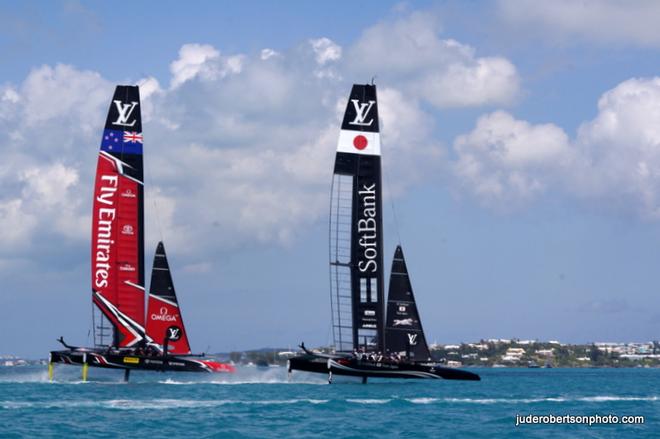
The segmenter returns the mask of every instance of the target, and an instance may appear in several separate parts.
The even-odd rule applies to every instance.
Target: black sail
[[[189,342],[176,294],[170,269],[163,243],[159,242],[155,253],[148,299],[146,330],[147,337],[163,350],[166,342],[168,346],[167,352],[171,354],[178,354],[185,355],[191,353]]]
[[[422,326],[407,268],[401,246],[397,246],[393,260],[389,287],[387,307],[387,320],[385,332],[386,346],[387,350],[409,356],[411,360],[424,361],[431,358],[429,350]]]
[[[158,242],[154,258],[150,284],[149,295],[158,297],[159,298],[178,305],[178,301],[176,295],[170,270],[163,242]]]
[[[376,91],[376,85],[354,85],[348,101],[339,137],[333,177],[330,220],[330,248],[331,294],[334,342],[336,351],[348,351],[361,348],[372,351],[384,351],[384,301],[381,166],[379,124]]]

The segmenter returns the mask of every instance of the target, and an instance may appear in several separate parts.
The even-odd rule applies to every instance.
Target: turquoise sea
[[[474,369],[483,376],[481,382],[424,381],[371,381],[366,385],[350,381],[327,384],[324,376],[295,372],[290,382],[284,368],[241,368],[233,375],[133,373],[129,383],[123,383],[121,372],[90,369],[90,381],[80,382],[80,367],[60,365],[55,368],[55,382],[48,382],[46,366],[0,367],[0,438],[66,437],[109,438],[119,437],[142,438],[186,437],[207,438],[334,438],[547,437],[590,437],[595,438],[660,437],[660,369]],[[516,415],[530,415],[628,415],[645,416],[643,425],[516,425]]]

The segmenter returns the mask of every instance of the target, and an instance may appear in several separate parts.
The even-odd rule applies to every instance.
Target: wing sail
[[[348,351],[359,348],[384,351],[384,303],[381,172],[380,141],[376,85],[354,85],[350,94],[340,132],[335,162],[332,187],[330,221],[330,260],[331,298],[334,342],[336,351]]]
[[[134,346],[144,339],[144,234],[142,133],[139,90],[137,86],[117,86],[109,109],[98,158],[94,190],[92,236],[92,283],[93,301],[105,318],[111,322],[113,327],[112,345],[118,347]]]

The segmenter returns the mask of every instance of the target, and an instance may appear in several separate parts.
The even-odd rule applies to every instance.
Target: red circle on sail
[[[366,148],[368,144],[368,141],[366,137],[362,135],[359,135],[354,138],[353,143],[354,147],[359,150],[362,150]]]

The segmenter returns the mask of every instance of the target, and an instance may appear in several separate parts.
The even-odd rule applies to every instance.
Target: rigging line
[[[398,219],[394,203],[394,198],[390,181],[389,174],[383,171],[382,174],[385,174],[385,180],[389,197],[390,205],[392,211],[395,229],[397,236],[399,245],[402,245],[402,242],[400,232]],[[381,144],[382,146],[382,141]]]
[[[331,336],[333,340],[332,344],[333,346],[335,345],[334,340],[334,329],[332,323],[331,323],[328,328],[328,331],[326,335],[326,346],[330,346],[330,338]],[[336,351],[336,346],[335,349]]]
[[[151,196],[154,208],[154,215],[156,219],[156,223],[158,231],[159,240],[162,242],[164,240],[162,230],[160,219],[160,214],[158,206],[156,200],[156,196]],[[143,175],[143,188],[146,181],[148,177],[149,182],[153,184],[154,179],[153,181],[150,164],[149,160],[143,160],[143,171],[146,171],[146,176]],[[143,142],[143,158],[144,156],[144,140]],[[144,133],[144,126],[142,126],[142,133]],[[144,198],[146,198],[146,191],[144,191]],[[141,120],[142,118],[140,113]]]
[[[96,341],[95,316],[94,303],[92,299],[91,303],[92,311],[92,327],[93,339],[94,345],[96,345]],[[87,340],[89,343],[89,331],[88,334],[88,340]]]
[[[164,241],[163,237],[163,233],[160,218],[160,213],[157,202],[157,197],[155,195],[151,197],[154,209],[154,215],[156,219],[156,223],[158,231],[159,239],[160,243]],[[154,183],[153,185],[154,180],[152,176],[150,163],[147,159],[143,165],[146,172],[148,179],[151,185],[147,187],[155,187]],[[146,178],[145,181],[146,184]]]
[[[121,132],[121,150],[119,156],[120,154],[120,160],[125,163],[124,157],[124,153],[125,147],[123,137],[123,132]],[[128,88],[124,88],[125,92],[123,98],[122,97],[122,102],[128,102],[128,95],[129,93]],[[123,128],[127,130],[128,127]],[[122,169],[123,171],[123,166]]]
[[[331,182],[330,193],[330,214],[328,220],[328,251],[329,261],[332,262],[333,260],[332,249],[332,226],[333,204],[333,197],[334,191],[335,177],[334,174]],[[334,294],[332,278],[333,278],[333,271],[331,265],[329,270],[330,299],[330,310],[331,314],[330,327],[332,332],[333,344],[336,344],[334,333],[334,323],[335,315],[334,317],[333,294]],[[326,337],[326,341],[330,341],[327,339],[330,337]]]

